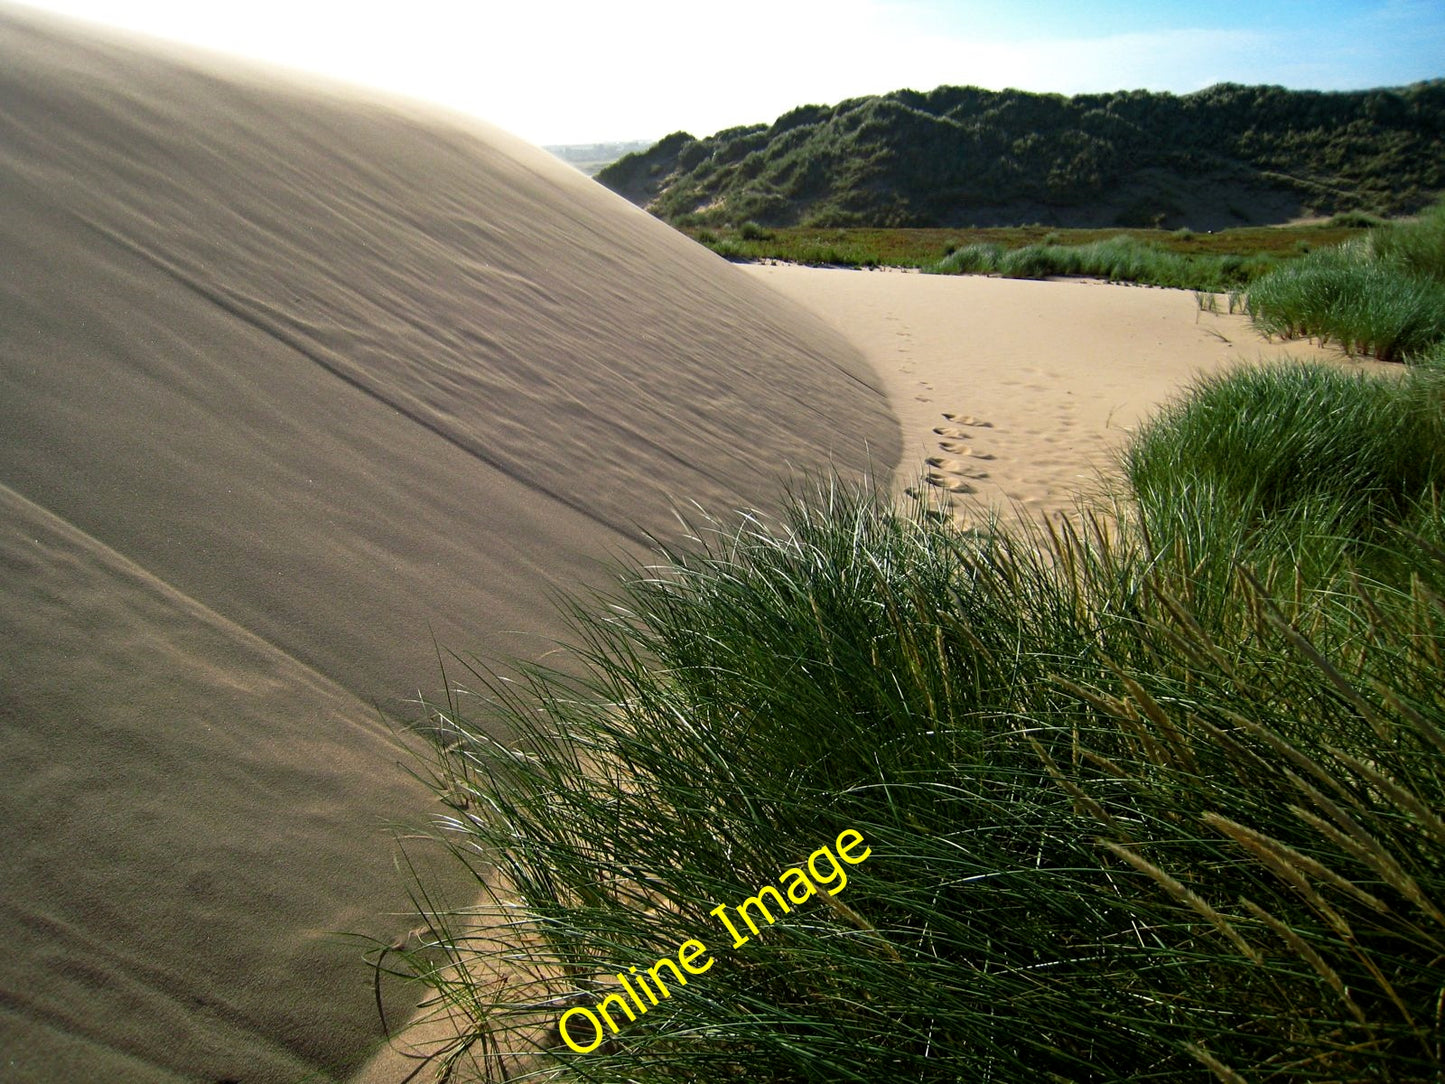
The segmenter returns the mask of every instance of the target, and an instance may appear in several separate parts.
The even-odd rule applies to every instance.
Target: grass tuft
[[[1344,350],[1392,361],[1414,360],[1429,353],[1445,339],[1445,202],[1416,222],[1379,227],[1361,239],[1338,248],[1312,252],[1256,280],[1248,289],[1248,308],[1256,324],[1265,332],[1288,338],[1309,336],[1340,345]]]
[[[1431,537],[1438,535],[1437,495],[1445,492],[1445,372],[1427,367],[1391,379],[1314,364],[1251,367],[1200,380],[1191,392],[1141,428],[1124,453],[1124,466],[1142,525],[1152,538],[1171,539],[1184,548],[1186,565],[1228,575],[1246,551],[1251,561],[1286,562],[1312,576],[1346,558],[1363,565],[1390,557],[1390,547],[1378,548],[1400,528]]]

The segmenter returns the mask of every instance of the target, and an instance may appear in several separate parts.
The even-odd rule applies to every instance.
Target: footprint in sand
[[[938,470],[970,478],[979,479],[988,478],[987,472],[976,469],[963,460],[934,456],[927,459],[927,463]]]
[[[971,493],[975,492],[974,488],[957,477],[941,473],[935,471],[928,474],[926,479],[929,484],[951,493]]]
[[[945,420],[959,424],[957,425],[987,428],[992,427],[992,423],[988,421],[978,419],[974,416],[970,415],[962,415],[951,412],[944,412],[942,415]]]
[[[995,458],[992,453],[981,453],[975,450],[970,446],[957,440],[945,440],[939,442],[939,447],[944,451],[950,454],[968,456],[973,459],[984,460],[991,460]]]
[[[953,484],[940,481],[929,483],[945,491],[941,495],[938,491],[914,486],[905,487],[904,492],[909,498],[926,503],[925,511],[928,516],[941,520],[955,519],[958,514],[954,502],[956,493],[965,491],[948,488]]]
[[[960,440],[971,438],[973,434],[967,432],[955,426],[935,426],[932,431],[938,435]]]

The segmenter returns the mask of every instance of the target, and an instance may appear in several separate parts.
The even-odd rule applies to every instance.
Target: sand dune
[[[603,578],[600,560],[673,528],[672,505],[695,499],[711,510],[770,503],[789,468],[893,469],[899,429],[861,353],[821,321],[544,154],[476,123],[245,72],[0,9],[0,645],[3,960],[0,964],[0,1062],[5,1080],[288,1080],[352,1070],[378,1036],[367,972],[333,930],[393,935],[406,905],[383,823],[424,817],[426,799],[402,774],[379,713],[438,681],[433,643],[490,656],[539,656],[561,630],[549,593]]]

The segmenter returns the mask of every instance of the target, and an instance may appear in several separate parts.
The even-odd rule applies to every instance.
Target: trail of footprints
[[[946,411],[942,416],[947,424],[934,427],[933,432],[944,439],[938,442],[939,448],[947,455],[935,455],[927,459],[930,470],[926,477],[928,483],[949,493],[968,494],[976,491],[969,481],[987,479],[989,473],[979,466],[980,462],[994,459],[992,454],[981,452],[968,442],[974,434],[971,430],[993,427],[990,422],[966,415]]]

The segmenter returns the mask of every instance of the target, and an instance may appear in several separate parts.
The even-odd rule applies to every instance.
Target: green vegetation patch
[[[1445,205],[1444,201],[1416,222],[1392,224],[1375,229],[1363,238],[1339,248],[1316,252],[1260,278],[1249,287],[1247,307],[1257,326],[1268,333],[1289,337],[1309,336],[1337,344],[1351,352],[1374,355],[1385,360],[1407,360],[1425,355],[1445,339]]]
[[[1274,266],[1277,258],[1262,253],[1250,256],[1183,253],[1123,234],[1079,245],[1041,243],[1011,249],[995,243],[976,243],[960,248],[929,269],[938,273],[982,273],[1014,278],[1044,278],[1056,276],[1096,277],[1115,282],[1126,282],[1222,293],[1241,287]]]
[[[1445,966],[1445,526],[1440,506],[1439,379],[1426,369],[1397,380],[1293,369],[1245,373],[1204,384],[1139,434],[1126,459],[1129,493],[1071,526],[959,531],[947,517],[834,483],[803,488],[782,518],[698,519],[688,546],[663,548],[612,597],[577,607],[580,675],[546,671],[505,682],[472,665],[421,722],[451,736],[425,770],[447,810],[434,833],[473,873],[490,906],[451,908],[420,891],[424,944],[384,956],[471,1025],[447,1056],[501,1078],[507,1051],[531,1051],[530,1069],[590,1080],[948,1081],[967,1080],[1422,1080],[1445,1071],[1439,1040]],[[855,832],[869,852],[840,895],[822,893],[732,939],[713,919],[770,884],[788,887],[822,846]],[[665,956],[702,966],[709,970],[635,1002],[637,1016],[577,1054],[555,1032],[564,1012],[606,1004],[620,1017],[634,973],[679,979]]]
[[[944,86],[924,93],[908,90],[795,109],[776,121],[733,128],[702,139],[680,132],[599,172],[597,179],[676,225],[735,225],[751,220],[770,226],[856,227],[1002,225],[1045,220],[1061,225],[1211,229],[1284,221],[1308,214],[1392,215],[1416,211],[1445,186],[1445,161],[1438,152],[1445,109],[1445,80],[1399,88],[1329,93],[1222,84],[1182,96],[1135,91],[1067,96]]]
[[[1190,270],[1170,272],[1171,283],[1194,289],[1221,288],[1244,281],[1242,277],[1315,249],[1334,246],[1360,235],[1357,227],[1334,225],[1238,228],[1209,234],[1145,229],[1061,229],[1036,226],[956,229],[764,227],[745,223],[741,228],[683,225],[682,231],[727,258],[745,261],[775,260],[803,264],[865,267],[882,266],[915,268],[945,273],[972,272],[999,273],[995,265],[964,266],[965,258],[952,259],[960,249],[985,245],[1000,254],[1024,248],[1056,251],[1056,258],[1042,269],[1044,274],[1101,273],[1096,269],[1084,273],[1065,269],[1081,265],[1080,256],[1062,250],[1124,248],[1141,253],[1165,253],[1157,262]],[[1224,287],[1205,285],[1225,281]]]
[[[1391,378],[1316,364],[1254,366],[1207,378],[1141,428],[1123,454],[1123,467],[1143,527],[1152,538],[1173,540],[1180,561],[1198,576],[1231,577],[1240,563],[1278,562],[1320,583],[1345,563],[1368,568],[1396,558],[1392,542],[1401,530],[1432,538],[1439,530],[1438,494],[1445,493],[1445,370],[1433,366],[1417,368]]]

